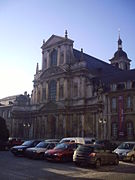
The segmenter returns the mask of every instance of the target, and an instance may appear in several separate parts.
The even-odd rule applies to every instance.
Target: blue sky
[[[119,27],[122,41],[123,39],[123,49],[128,55],[129,59],[132,59],[131,68],[135,68],[135,50],[134,46],[135,40],[135,0],[0,0],[0,82],[1,86],[0,91],[0,98],[2,98],[18,94],[23,94],[26,90],[30,95],[33,88],[33,82],[37,61],[39,65],[41,69],[41,47],[43,39],[47,40],[52,34],[63,36],[66,28],[68,31],[68,37],[74,41],[74,48],[79,49],[83,48],[84,52],[107,62],[109,63],[108,58],[109,60],[117,49],[118,31]]]

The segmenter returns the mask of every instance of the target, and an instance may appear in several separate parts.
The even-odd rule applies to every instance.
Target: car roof
[[[81,146],[92,147],[103,147],[99,144],[80,144]]]
[[[135,144],[135,141],[128,141],[126,142],[122,142],[124,143]]]

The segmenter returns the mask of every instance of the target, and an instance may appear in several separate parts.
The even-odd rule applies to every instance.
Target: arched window
[[[113,122],[111,126],[111,131],[112,129],[111,133],[112,131],[112,136],[115,140],[117,138],[118,134],[118,124],[115,122]]]
[[[73,93],[74,97],[77,97],[78,95],[78,83],[74,83],[73,89]]]
[[[130,81],[127,81],[126,85],[127,89],[130,89],[131,88],[130,83],[131,85]]]
[[[46,99],[46,88],[43,88],[42,91],[42,100],[45,101]]]
[[[131,97],[129,95],[127,98],[127,108],[131,108]]]
[[[135,88],[135,81],[133,81],[132,84],[132,88]]]
[[[57,86],[56,81],[52,80],[49,85],[49,98],[50,100],[55,101],[56,99],[56,84]]]
[[[116,109],[116,98],[112,98],[112,109]]]
[[[133,127],[133,123],[131,122],[127,122],[126,127],[127,133],[127,137],[133,137],[134,131]]]
[[[61,52],[60,59],[60,64],[63,64],[64,62],[64,52]]]
[[[52,66],[56,66],[57,64],[57,51],[55,49],[51,52],[51,56],[50,65]]]
[[[61,100],[64,96],[64,85],[62,83],[59,88],[59,96]]]
[[[125,89],[125,84],[124,84],[121,83],[117,85],[117,90],[121,90]]]

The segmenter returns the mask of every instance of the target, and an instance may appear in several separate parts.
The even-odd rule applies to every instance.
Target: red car
[[[9,149],[14,146],[20,145],[25,141],[19,138],[13,137],[9,137],[7,144],[8,148]]]
[[[59,161],[64,162],[69,161],[73,161],[73,154],[76,149],[79,145],[80,144],[74,143],[62,143],[58,144],[55,148],[51,150],[47,150],[45,153],[45,158],[46,160],[55,161]]]

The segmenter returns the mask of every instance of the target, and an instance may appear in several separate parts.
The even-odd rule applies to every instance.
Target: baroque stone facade
[[[37,65],[33,83],[33,90],[30,98],[27,94],[19,96],[18,98],[12,107],[12,114],[11,118],[13,131],[11,132],[12,136],[16,136],[26,138],[60,138],[70,136],[77,136],[88,137],[93,136],[99,139],[111,139],[115,140],[124,139],[133,139],[135,132],[135,70],[130,70],[130,61],[125,53],[122,49],[122,42],[119,36],[118,45],[118,51],[116,52],[111,60],[111,64],[109,64],[96,58],[84,53],[82,48],[80,52],[73,48],[73,40],[69,39],[66,32],[64,37],[53,35],[45,42],[43,40],[42,51],[42,67],[39,71],[38,63]]]

